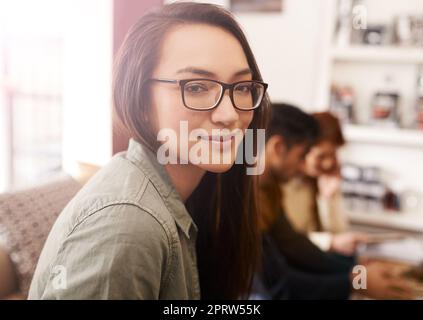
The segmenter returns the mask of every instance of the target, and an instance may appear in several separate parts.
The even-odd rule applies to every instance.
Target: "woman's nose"
[[[212,112],[211,118],[214,123],[221,123],[227,126],[237,121],[238,121],[239,117],[238,111],[235,109],[230,98],[228,93],[226,93],[222,98],[222,99],[219,105]]]

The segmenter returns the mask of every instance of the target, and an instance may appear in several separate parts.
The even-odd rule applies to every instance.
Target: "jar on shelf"
[[[398,108],[400,96],[398,92],[392,85],[392,80],[390,76],[386,76],[384,87],[375,92],[372,100],[371,113],[371,123],[375,125],[380,125],[392,127],[399,127],[400,125],[399,112]]]

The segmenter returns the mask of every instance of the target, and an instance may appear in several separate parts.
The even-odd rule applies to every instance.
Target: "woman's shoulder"
[[[163,248],[167,248],[169,243],[172,241],[169,229],[165,222],[147,208],[143,208],[135,204],[127,203],[118,203],[102,207],[101,209],[84,216],[77,222],[69,233],[68,238],[76,234],[83,234],[89,237],[97,237],[101,238],[105,241],[109,241],[140,245],[153,241],[162,244]]]
[[[177,241],[176,227],[171,219],[163,200],[150,185],[152,183],[144,171],[132,163],[123,155],[118,154],[112,158],[110,162],[99,170],[79,191],[61,212],[52,229],[46,243],[52,254],[57,254],[66,243],[89,243],[96,245],[103,243],[126,244],[143,244],[148,245],[153,242],[159,244],[161,250],[169,250],[169,244]]]
[[[163,225],[148,212],[134,205],[126,204],[115,204],[103,208],[84,217],[74,225],[71,230],[63,228],[69,226],[69,221],[59,222],[52,230],[41,255],[33,281],[32,296],[39,298],[44,297],[51,298],[57,295],[63,298],[71,297],[96,298],[110,295],[122,297],[126,294],[133,296],[142,295],[137,288],[133,288],[133,281],[128,279],[141,277],[145,274],[153,275],[152,266],[168,273],[168,266],[172,264],[171,240]],[[52,287],[51,272],[55,266],[63,266],[66,271],[66,278],[69,286],[68,290],[59,291]],[[156,286],[145,286],[148,290],[158,291]],[[113,290],[109,291],[111,285],[115,286]]]
[[[110,206],[132,208],[129,210],[138,210],[149,214],[162,224],[168,222],[170,216],[163,197],[154,185],[154,183],[144,171],[123,156],[114,156],[111,161],[94,175],[78,193],[70,203],[72,210],[79,213],[79,219],[84,219],[86,216]]]

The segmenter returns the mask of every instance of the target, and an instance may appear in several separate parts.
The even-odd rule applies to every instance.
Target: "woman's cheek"
[[[254,115],[254,111],[250,111],[246,113],[245,118],[243,125],[243,129],[247,129],[250,125],[253,119]]]

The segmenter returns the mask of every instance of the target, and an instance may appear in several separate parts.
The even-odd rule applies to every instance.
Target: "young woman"
[[[127,152],[118,154],[92,178],[63,211],[54,226],[46,242],[33,279],[29,295],[33,299],[93,298],[108,299],[191,299],[206,298],[238,298],[248,293],[258,257],[260,244],[257,230],[254,176],[246,176],[246,164],[234,164],[240,140],[234,133],[243,135],[245,129],[263,128],[268,108],[268,99],[265,93],[267,85],[263,82],[252,52],[242,31],[230,13],[215,5],[192,3],[174,3],[163,7],[144,16],[129,32],[120,50],[114,75],[114,102],[117,113],[132,135]],[[185,146],[190,151],[199,144],[205,146],[205,150],[230,158],[230,162],[220,163],[209,161],[194,164],[181,147]],[[165,144],[168,148],[164,155],[177,154],[177,163],[161,164],[160,151]],[[201,128],[203,133],[194,141],[185,142],[186,135],[182,132],[187,128],[189,132]],[[178,144],[171,143],[170,139],[160,142],[162,129],[175,132]],[[215,133],[217,129],[226,129],[228,133]]]
[[[284,204],[289,218],[298,231],[309,234],[311,240],[323,250],[328,250],[349,256],[354,254],[358,244],[366,242],[368,238],[366,234],[354,232],[348,232],[348,222],[340,206],[340,175],[337,154],[338,149],[343,146],[345,142],[339,121],[335,116],[328,112],[322,112],[312,114],[319,124],[320,130],[320,136],[307,155],[305,159],[303,170],[304,176],[294,180],[283,186],[284,197]]]

